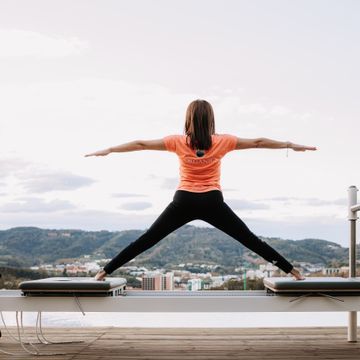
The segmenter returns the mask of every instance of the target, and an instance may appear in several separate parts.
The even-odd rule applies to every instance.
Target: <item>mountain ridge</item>
[[[44,229],[31,226],[29,227],[16,227],[5,230],[0,230],[0,266],[31,266],[46,263],[53,263],[66,258],[78,258],[88,255],[92,258],[111,258],[146,231],[137,229],[118,231],[89,231],[77,229]],[[241,266],[253,266],[266,261],[231,237],[215,228],[201,227],[186,224],[163,239],[157,244],[135,258],[134,264],[145,264],[160,267],[182,263],[194,263],[217,264],[230,267]],[[275,237],[259,237],[273,247],[291,262],[305,262],[327,266],[334,264],[343,265],[348,264],[348,249],[334,242],[321,239],[314,239],[308,238],[300,240],[283,239]]]

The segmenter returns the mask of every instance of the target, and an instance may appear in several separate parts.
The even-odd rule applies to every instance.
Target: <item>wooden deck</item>
[[[146,359],[150,360],[173,359],[215,360],[232,359],[261,359],[274,360],[289,359],[293,360],[326,359],[344,360],[349,359],[360,359],[360,342],[354,343],[347,342],[347,327],[262,328],[222,328],[218,329],[190,328],[117,328],[111,327],[91,328],[44,328],[44,334],[50,341],[61,341],[84,340],[84,343],[41,345],[36,345],[42,353],[64,352],[66,355],[41,356],[41,359],[84,360],[102,359],[106,360],[121,359]],[[0,354],[0,359],[28,359],[37,357],[25,353],[15,341],[11,339],[3,328],[0,342],[0,349],[18,354],[14,356]],[[31,340],[35,339],[34,328],[27,327],[25,332]],[[10,327],[12,334],[16,335],[16,328]]]

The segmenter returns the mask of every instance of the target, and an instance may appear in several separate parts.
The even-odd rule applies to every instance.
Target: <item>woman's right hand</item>
[[[293,268],[290,273],[294,276],[294,280],[305,280],[305,277],[301,274],[299,270],[295,268]]]
[[[105,156],[109,154],[110,153],[111,153],[110,149],[106,149],[104,150],[100,150],[96,152],[84,155],[86,156],[84,157],[93,156]]]

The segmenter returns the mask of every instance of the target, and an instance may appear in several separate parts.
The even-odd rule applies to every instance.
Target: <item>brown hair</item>
[[[186,113],[185,127],[184,129],[186,137],[186,143],[193,149],[198,149],[207,150],[211,147],[212,143],[211,135],[215,134],[215,125],[214,114],[213,109],[210,103],[204,100],[197,99],[191,102],[188,106]]]

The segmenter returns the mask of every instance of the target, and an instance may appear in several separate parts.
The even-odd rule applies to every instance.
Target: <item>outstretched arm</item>
[[[288,141],[284,142],[261,137],[262,138],[249,139],[241,138],[237,138],[237,142],[236,149],[262,148],[273,149],[289,148],[295,151],[316,150],[318,149],[315,147],[296,144]]]
[[[158,139],[156,140],[137,140],[112,147],[94,152],[95,153],[86,154],[85,157],[90,156],[105,156],[113,152],[126,152],[144,150],[166,150],[165,145],[163,139]]]

